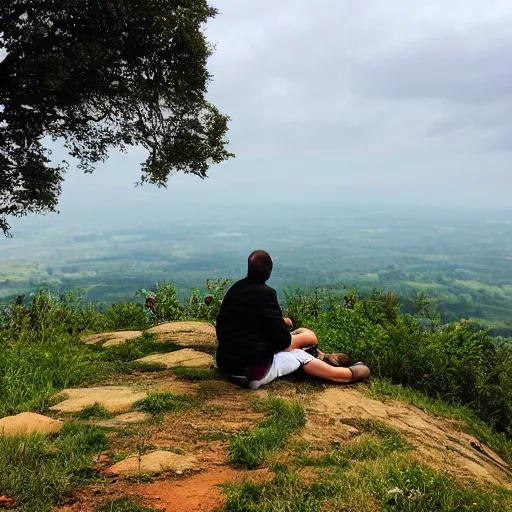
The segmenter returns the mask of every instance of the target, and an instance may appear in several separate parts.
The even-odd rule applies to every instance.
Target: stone
[[[80,411],[84,408],[98,403],[105,407],[108,412],[115,414],[129,411],[134,403],[146,397],[148,393],[140,391],[135,391],[131,388],[119,386],[107,386],[103,387],[83,388],[73,388],[64,390],[56,396],[64,395],[65,399],[59,403],[51,407],[50,410],[68,413],[75,413]]]
[[[59,432],[63,426],[63,422],[43,415],[28,412],[24,412],[14,416],[7,417],[0,419],[0,435],[10,436],[11,435],[36,433],[45,434],[51,434]]]
[[[141,423],[151,418],[151,415],[143,412],[133,411],[116,416],[116,417],[112,419],[116,422],[129,424],[134,423]]]
[[[149,333],[155,334],[158,341],[174,341],[181,346],[185,347],[198,346],[202,346],[215,347],[217,343],[215,328],[211,325],[207,323],[194,321],[188,321],[184,322],[171,322],[158,325],[146,331]]]
[[[125,459],[115,464],[108,469],[107,473],[112,475],[131,476],[135,476],[141,473],[153,475],[168,471],[180,472],[197,469],[197,460],[194,456],[178,454],[162,450],[158,450],[142,456],[139,464],[139,457],[135,456]]]
[[[143,331],[118,331],[116,332],[111,332],[96,334],[91,335],[83,338],[82,342],[87,345],[104,343],[101,345],[105,347],[118,345],[124,343],[128,340],[137,338],[143,335]]]
[[[183,349],[174,352],[150,355],[137,360],[137,362],[146,363],[158,363],[164,365],[168,368],[179,366],[197,367],[204,366],[210,366],[214,364],[214,360],[212,356],[192,349]]]

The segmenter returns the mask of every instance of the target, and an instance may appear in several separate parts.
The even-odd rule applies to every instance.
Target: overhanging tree
[[[98,162],[105,160],[109,149],[125,150],[128,146],[141,146],[149,152],[141,170],[141,181],[164,187],[173,172],[191,173],[204,178],[211,164],[220,162],[232,156],[226,149],[227,118],[205,99],[210,77],[205,64],[212,51],[201,28],[217,11],[202,0],[7,0],[0,6],[0,229],[9,234],[8,216],[21,216],[31,212],[41,213],[55,211],[67,163],[53,164],[44,143],[45,137],[61,140],[71,156],[78,160],[78,168],[91,173]]]

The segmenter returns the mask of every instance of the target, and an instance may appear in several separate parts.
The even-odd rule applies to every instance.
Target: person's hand
[[[293,329],[293,323],[291,319],[287,317],[284,317],[284,321],[286,325],[289,329]]]

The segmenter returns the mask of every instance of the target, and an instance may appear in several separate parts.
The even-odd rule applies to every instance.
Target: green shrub
[[[218,314],[224,297],[231,282],[226,279],[218,279],[216,280],[207,280],[206,285],[206,289],[194,289],[188,301],[187,309],[186,313],[189,318],[206,321],[211,323],[215,323]]]
[[[94,331],[99,332],[108,329],[108,322],[105,316],[98,311],[97,306],[91,303],[84,303],[81,295],[77,292],[70,292],[66,294],[55,294],[46,289],[40,289],[31,299],[27,299],[20,305],[13,304],[3,308],[0,324],[3,325],[3,331],[8,331],[12,337],[16,337],[24,331],[43,332],[50,330],[75,336],[85,331]]]
[[[184,315],[184,309],[176,294],[176,289],[174,284],[170,282],[161,282],[156,284],[155,288],[152,290],[141,289],[136,295],[144,298],[152,297],[154,299],[154,305],[153,310],[151,313],[151,320],[153,323],[157,323],[181,320]]]
[[[143,305],[134,302],[130,302],[123,302],[111,304],[104,313],[110,329],[115,330],[129,329],[140,330],[144,330],[150,327],[151,324],[144,308]]]
[[[301,292],[297,295],[289,294],[290,306],[298,324],[313,329],[318,336],[321,348],[328,352],[349,352],[355,360],[366,361],[375,377],[390,379],[392,383],[412,387],[434,398],[440,398],[451,403],[467,405],[494,428],[512,435],[512,348],[510,344],[497,344],[484,331],[474,332],[469,323],[464,321],[437,327],[434,320],[424,323],[421,318],[399,313],[399,302],[394,294],[376,293],[369,297],[358,298],[354,295],[346,296],[344,300],[336,300],[318,293],[308,295]]]

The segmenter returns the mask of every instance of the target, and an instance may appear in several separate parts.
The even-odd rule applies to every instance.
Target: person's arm
[[[275,290],[267,287],[264,293],[263,300],[263,327],[268,339],[276,353],[285,350],[291,346],[291,334],[285,322],[281,308],[278,302]]]

